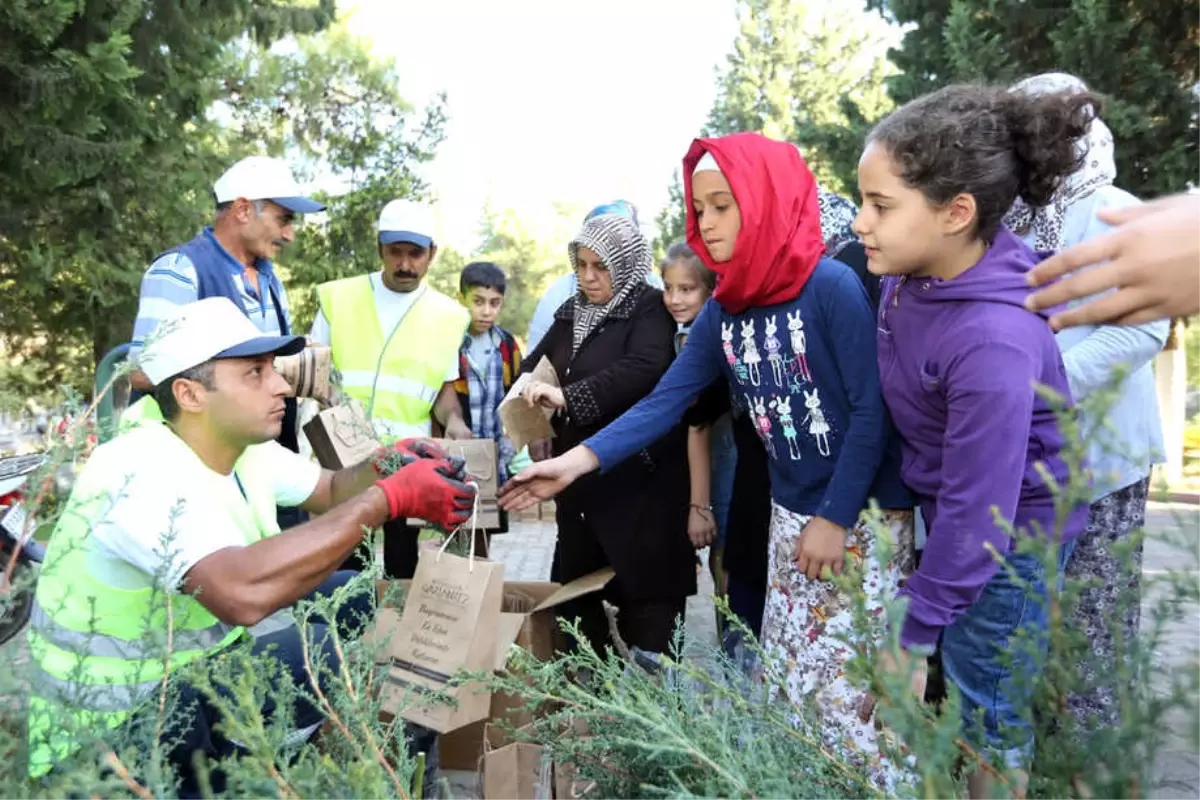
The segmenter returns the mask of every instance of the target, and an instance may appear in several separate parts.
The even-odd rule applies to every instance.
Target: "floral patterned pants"
[[[774,663],[786,666],[786,691],[791,702],[799,707],[814,704],[826,744],[865,771],[874,786],[888,792],[907,777],[902,766],[893,763],[879,753],[874,721],[861,722],[858,712],[863,690],[852,685],[845,675],[845,664],[855,655],[849,643],[853,636],[851,599],[831,582],[808,580],[793,563],[796,540],[811,517],[797,514],[773,503],[771,524],[767,598],[763,618],[762,647]],[[914,561],[914,524],[912,511],[884,511],[884,525],[890,533],[894,553],[889,563],[879,563],[879,544],[869,527],[862,524],[848,533],[846,544],[847,567],[857,564],[862,570],[867,610],[882,613],[884,603],[896,596],[900,582],[912,572]],[[877,636],[883,636],[882,620]]]
[[[1074,616],[1075,625],[1084,632],[1092,643],[1093,659],[1080,667],[1090,691],[1068,697],[1068,707],[1085,728],[1100,725],[1115,726],[1118,722],[1117,700],[1121,670],[1116,662],[1116,642],[1131,642],[1139,633],[1141,612],[1140,602],[1143,544],[1139,543],[1128,559],[1119,559],[1112,551],[1112,546],[1144,525],[1149,482],[1147,478],[1105,496],[1091,505],[1087,527],[1077,540],[1065,571],[1068,579],[1088,579],[1094,585],[1082,592]],[[1130,599],[1118,618],[1118,599],[1125,593]],[[1097,675],[1111,676],[1113,680],[1100,680]]]

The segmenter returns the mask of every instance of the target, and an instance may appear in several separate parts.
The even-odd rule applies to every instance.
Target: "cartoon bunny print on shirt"
[[[749,370],[750,383],[757,388],[760,384],[761,378],[759,365],[762,361],[755,339],[755,326],[753,320],[741,322],[741,328],[743,360]]]
[[[811,383],[812,377],[808,365],[806,355],[806,338],[801,317],[801,313],[798,309],[793,316],[792,312],[787,313],[788,327],[792,349],[795,356],[798,371],[805,381]]]
[[[777,387],[784,387],[783,357],[781,353],[782,344],[777,335],[777,315],[772,315],[765,320],[765,339],[764,346],[767,353],[767,360],[771,368],[773,380]]]
[[[787,442],[790,459],[796,461],[801,460],[801,453],[797,438],[797,431],[791,409],[791,397],[786,395],[781,398],[773,397],[770,406],[777,415]]]
[[[771,459],[777,458],[772,438],[772,425],[765,402],[761,397],[752,399],[746,395],[747,405],[753,415],[755,426]]]
[[[805,390],[804,395],[805,403],[808,413],[801,424],[809,423],[808,431],[816,440],[819,452],[827,458],[830,454],[828,435],[831,429],[823,413],[818,393],[818,389],[814,387],[811,392]]]
[[[728,364],[740,382],[745,383],[749,378],[745,365],[740,362],[735,353],[733,344],[734,330],[734,323],[727,325],[722,321],[721,328],[722,347]]]

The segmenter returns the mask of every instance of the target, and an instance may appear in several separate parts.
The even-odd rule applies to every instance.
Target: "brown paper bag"
[[[451,687],[446,686],[458,670],[492,671],[495,661],[497,627],[500,622],[504,564],[454,555],[442,551],[422,550],[403,610],[397,623],[387,649],[382,655],[389,665],[382,690],[382,710],[401,715],[407,720],[444,733],[483,719],[489,714],[490,694],[478,681]],[[389,625],[386,608],[380,615],[378,625]],[[441,691],[446,697],[432,696]]]
[[[552,762],[542,746],[525,742],[515,742],[485,753],[483,759],[482,776],[483,796],[484,800],[549,800],[552,796],[552,781],[553,769]]]
[[[469,476],[478,485],[478,514],[476,523],[479,528],[488,529],[500,527],[500,513],[497,501],[498,467],[495,441],[490,439],[477,439],[461,440],[435,439],[450,455],[462,458],[466,463],[466,469]],[[410,520],[408,525],[433,527],[426,521]]]
[[[516,449],[520,450],[531,442],[541,439],[553,438],[554,434],[549,421],[553,414],[552,410],[530,405],[521,395],[526,386],[531,382],[536,381],[544,382],[556,387],[560,386],[556,371],[547,357],[543,356],[532,372],[522,375],[515,381],[498,408],[498,413],[505,431]]]
[[[594,781],[581,779],[578,774],[577,766],[572,762],[558,755],[551,754],[554,765],[554,796],[559,800],[575,800],[586,797],[594,790],[596,785]],[[562,730],[560,738],[573,737],[587,737],[589,733],[586,725],[582,720],[572,719],[571,723]]]
[[[321,466],[334,471],[360,463],[375,453],[380,447],[372,426],[354,405],[341,405],[324,410],[304,426],[303,430]]]

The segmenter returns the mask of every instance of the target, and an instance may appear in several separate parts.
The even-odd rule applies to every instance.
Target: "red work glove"
[[[408,438],[397,441],[391,445],[391,449],[404,455],[417,459],[421,458],[442,459],[449,459],[449,453],[440,445],[431,439],[419,437]]]
[[[380,465],[388,462],[393,454],[400,454],[400,465],[407,465],[422,458],[433,459],[449,459],[451,455],[438,444],[431,439],[417,437],[399,440],[387,447],[380,447],[372,459],[378,473],[386,477],[388,471]]]
[[[424,519],[449,533],[470,520],[477,490],[458,479],[463,466],[446,459],[421,458],[404,466],[392,475],[375,482],[387,498],[390,518],[404,517]]]

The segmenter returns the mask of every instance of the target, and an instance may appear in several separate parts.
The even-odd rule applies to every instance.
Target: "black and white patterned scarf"
[[[1086,160],[1080,169],[1066,178],[1045,207],[1034,208],[1018,197],[1004,219],[1004,225],[1023,238],[1032,233],[1034,250],[1045,252],[1058,251],[1064,247],[1064,228],[1068,209],[1104,186],[1112,185],[1116,178],[1114,143],[1112,133],[1104,122],[1097,118],[1092,121],[1086,134],[1077,143],[1077,148],[1086,154]],[[1049,73],[1029,78],[1015,85],[1011,91],[1031,95],[1086,91],[1087,87],[1079,78],[1063,73]]]
[[[612,295],[608,302],[601,304],[588,303],[582,288],[578,289],[574,300],[572,356],[576,353],[583,342],[609,315],[616,308],[635,291],[640,291],[653,267],[653,259],[649,245],[634,222],[624,215],[604,214],[587,220],[567,248],[572,269],[578,269],[578,247],[586,247],[596,254],[612,276]]]
[[[833,259],[848,243],[859,240],[851,226],[858,213],[858,208],[853,202],[846,198],[824,190],[818,187],[818,200],[822,233],[827,255]]]

